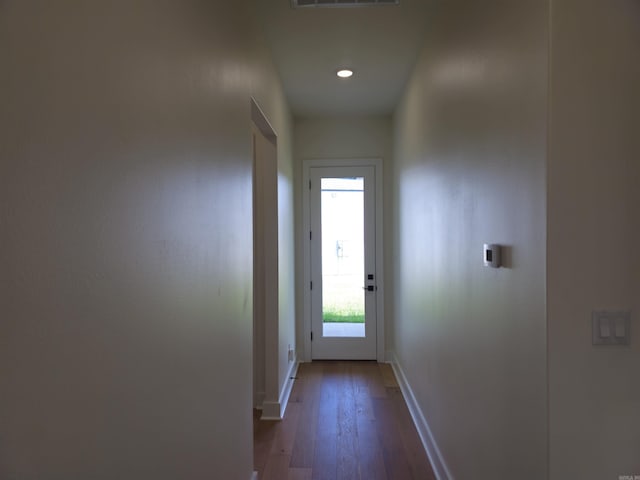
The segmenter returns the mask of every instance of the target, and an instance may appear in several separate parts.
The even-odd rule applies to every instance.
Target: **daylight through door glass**
[[[322,262],[322,285],[323,337],[365,337],[364,251],[364,177],[355,178],[322,178],[321,183]]]

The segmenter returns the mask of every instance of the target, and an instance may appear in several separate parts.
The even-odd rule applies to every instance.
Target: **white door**
[[[311,355],[313,359],[376,359],[377,332],[376,313],[377,280],[376,271],[376,227],[375,223],[376,183],[374,166],[357,166],[333,167],[313,167],[309,168],[310,190],[309,205],[310,213],[311,333]]]

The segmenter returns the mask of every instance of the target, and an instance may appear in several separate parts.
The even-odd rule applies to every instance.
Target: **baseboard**
[[[251,480],[258,480],[258,472],[254,471],[251,476],[250,479]]]
[[[294,381],[294,377],[296,376],[299,365],[299,361],[296,360],[292,362],[288,371],[284,385],[280,395],[280,406],[281,404],[280,418],[283,418],[290,396],[293,387]]]
[[[412,418],[422,442],[424,448],[431,462],[437,480],[454,480],[445,462],[434,438],[425,416],[419,406],[397,357],[394,352],[387,352],[387,358],[393,369]]]
[[[254,395],[254,408],[258,410],[262,410],[265,397],[265,392],[256,392]]]
[[[281,390],[278,402],[263,402],[261,420],[281,420],[284,416],[288,402],[293,386],[293,377],[295,377],[299,365],[299,361],[295,361],[290,364],[282,390]]]
[[[260,419],[263,420],[281,420],[280,413],[280,402],[264,401],[262,407],[262,413]]]

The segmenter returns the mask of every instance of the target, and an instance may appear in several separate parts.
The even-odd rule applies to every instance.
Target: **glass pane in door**
[[[363,288],[365,275],[364,263],[364,178],[321,178],[322,281],[323,337],[365,337],[365,293]]]

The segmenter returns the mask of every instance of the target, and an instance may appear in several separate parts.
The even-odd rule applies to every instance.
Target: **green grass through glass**
[[[365,319],[364,312],[358,312],[340,311],[336,309],[328,309],[323,312],[323,323],[364,323]]]

